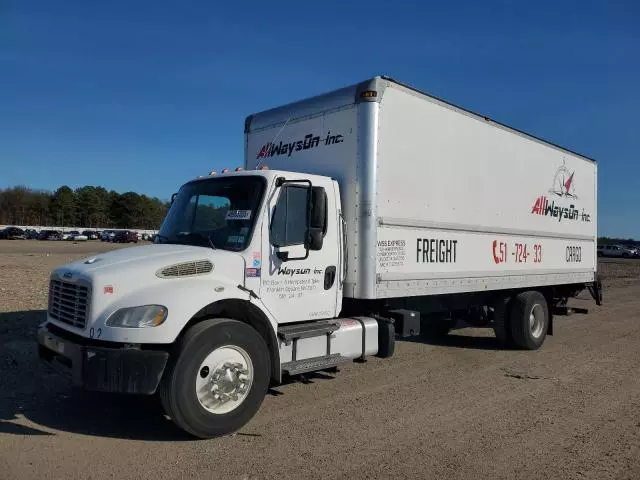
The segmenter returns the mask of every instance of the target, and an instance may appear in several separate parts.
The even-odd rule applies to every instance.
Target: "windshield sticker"
[[[226,216],[226,220],[249,220],[251,217],[252,210],[229,210]]]
[[[261,269],[259,268],[246,268],[246,277],[260,277],[261,275]]]
[[[253,252],[252,255],[252,266],[256,268],[262,267],[261,266],[261,253],[259,252]]]

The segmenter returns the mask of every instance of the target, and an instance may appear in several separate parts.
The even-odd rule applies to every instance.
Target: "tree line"
[[[625,239],[621,238],[603,237],[598,237],[598,244],[601,245],[613,244],[616,245],[634,246],[639,242],[632,238]]]
[[[95,186],[84,186],[74,190],[65,185],[52,192],[35,190],[22,185],[0,190],[0,224],[9,225],[23,225],[56,226],[60,227],[75,226],[90,228],[119,228],[158,229],[166,214],[169,203],[156,198],[133,192],[120,193]]]

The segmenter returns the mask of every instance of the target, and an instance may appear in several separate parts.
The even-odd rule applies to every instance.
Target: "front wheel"
[[[270,375],[269,351],[261,335],[247,324],[232,319],[210,319],[197,324],[186,333],[181,342],[177,359],[171,364],[160,386],[160,396],[166,412],[179,427],[192,435],[202,438],[209,438],[228,434],[240,428],[250,420],[260,407],[268,387]]]

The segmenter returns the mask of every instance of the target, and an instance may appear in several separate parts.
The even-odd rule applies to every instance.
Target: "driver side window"
[[[307,224],[307,199],[308,187],[290,185],[282,187],[278,201],[275,208],[272,220],[270,232],[270,239],[273,246],[281,247],[304,244]]]

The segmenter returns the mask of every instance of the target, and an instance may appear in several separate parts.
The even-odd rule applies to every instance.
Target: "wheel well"
[[[277,339],[268,319],[260,309],[248,301],[236,299],[229,299],[212,303],[206,306],[196,313],[190,320],[180,334],[180,338],[192,326],[206,319],[213,318],[228,318],[243,322],[249,325],[257,331],[263,338],[268,348],[270,357],[271,369],[270,367],[272,383],[280,383],[280,368],[279,349]]]

